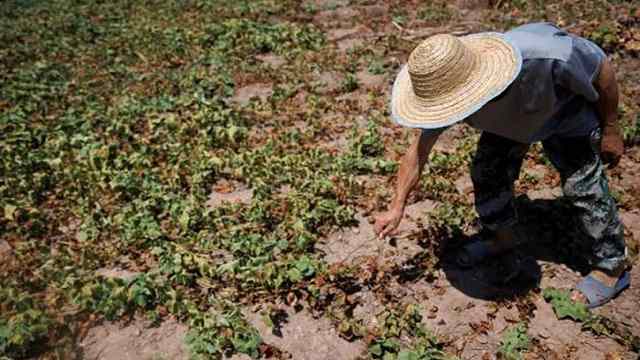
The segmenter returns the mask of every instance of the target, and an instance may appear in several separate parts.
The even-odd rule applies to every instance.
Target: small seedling
[[[347,73],[342,81],[342,87],[343,91],[347,92],[351,92],[357,89],[358,89],[359,85],[357,77],[352,73]]]

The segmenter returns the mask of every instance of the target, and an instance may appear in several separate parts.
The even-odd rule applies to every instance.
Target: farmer
[[[594,307],[604,304],[628,287],[630,283],[623,229],[614,200],[609,191],[603,163],[611,167],[616,166],[623,152],[623,142],[617,118],[618,91],[613,69],[602,50],[590,41],[570,34],[548,23],[538,23],[521,26],[505,33],[482,33],[459,38],[449,35],[436,35],[424,41],[413,50],[406,65],[397,76],[392,93],[391,110],[394,121],[404,126],[421,129],[400,164],[395,195],[387,211],[377,215],[374,227],[380,238],[389,235],[400,224],[408,195],[417,184],[430,152],[441,133],[453,124],[462,121],[482,131],[471,171],[475,195],[475,205],[483,230],[464,246],[457,257],[458,265],[468,267],[512,249],[523,240],[514,206],[513,183],[518,177],[523,158],[532,142],[542,141],[546,155],[561,174],[563,193],[573,203],[589,251],[583,255],[592,267],[591,273],[578,284],[573,293],[573,299]]]

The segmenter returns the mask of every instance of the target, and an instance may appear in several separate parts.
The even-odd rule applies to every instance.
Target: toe
[[[588,304],[588,300],[584,294],[578,290],[574,290],[571,294],[571,300],[575,302],[584,304]]]

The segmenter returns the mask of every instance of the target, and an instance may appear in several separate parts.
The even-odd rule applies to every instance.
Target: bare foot
[[[620,270],[610,274],[604,272],[600,270],[594,270],[589,274],[595,279],[603,283],[606,287],[611,287],[615,286],[620,276],[624,272],[624,268]],[[576,302],[587,304],[589,301],[583,293],[576,289],[573,289],[571,299]]]

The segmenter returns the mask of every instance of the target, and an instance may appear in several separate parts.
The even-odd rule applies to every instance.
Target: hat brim
[[[478,60],[470,75],[464,82],[450,91],[433,98],[427,99],[417,97],[413,91],[407,65],[405,65],[396,78],[393,87],[391,98],[391,111],[393,120],[402,126],[428,129],[445,127],[465,119],[501,93],[514,81],[520,72],[522,65],[522,56],[518,48],[511,43],[502,33],[480,33],[459,38],[467,47],[476,54]]]

